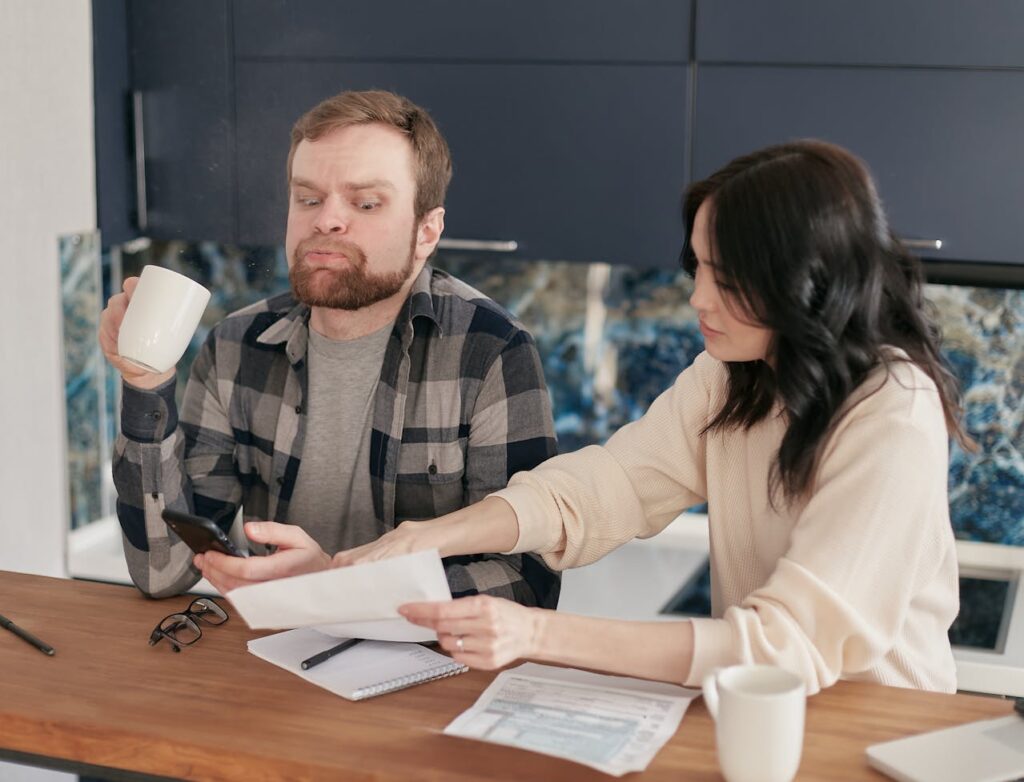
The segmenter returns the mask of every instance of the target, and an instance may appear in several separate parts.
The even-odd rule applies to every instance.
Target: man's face
[[[297,299],[311,306],[356,310],[396,295],[411,276],[419,271],[440,236],[417,225],[414,215],[415,185],[412,146],[397,130],[377,123],[338,128],[315,141],[302,140],[293,156],[286,241],[286,251],[292,287]],[[439,222],[444,210],[436,209],[422,221],[427,225],[434,214]]]

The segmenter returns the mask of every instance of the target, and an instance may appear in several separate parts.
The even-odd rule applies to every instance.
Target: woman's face
[[[709,201],[705,200],[696,212],[691,238],[691,245],[697,261],[694,290],[689,302],[698,313],[701,331],[704,336],[706,349],[714,358],[727,362],[741,362],[767,359],[772,332],[744,315],[742,302],[736,293],[716,281],[714,271],[709,230]]]

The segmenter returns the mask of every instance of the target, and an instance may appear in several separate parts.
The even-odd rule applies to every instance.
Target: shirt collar
[[[286,353],[291,363],[295,364],[305,356],[308,342],[308,322],[310,309],[306,304],[296,303],[290,310],[264,330],[257,338],[258,344],[273,345],[285,344]]]
[[[411,287],[408,299],[397,317],[398,324],[403,326],[419,317],[424,317],[432,321],[437,329],[439,336],[443,336],[440,316],[436,309],[431,287],[432,277],[432,268],[428,265],[424,265]]]

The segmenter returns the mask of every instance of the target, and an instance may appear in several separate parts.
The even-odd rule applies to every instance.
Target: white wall
[[[67,502],[57,236],[94,229],[96,221],[93,125],[91,6],[89,0],[0,0],[0,569],[64,576]]]

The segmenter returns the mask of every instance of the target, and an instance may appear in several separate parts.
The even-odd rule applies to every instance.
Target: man
[[[465,284],[426,265],[444,231],[444,197],[452,171],[447,145],[426,111],[388,92],[345,92],[319,104],[295,123],[288,161],[289,205],[286,246],[292,292],[262,301],[231,315],[215,327],[193,364],[180,413],[176,408],[174,370],[162,374],[144,373],[117,355],[117,333],[136,281],[126,280],[124,292],[112,297],[102,316],[100,340],[106,357],[124,378],[120,434],[114,448],[114,473],[125,553],[133,580],[145,594],[160,598],[188,590],[202,574],[222,592],[246,583],[327,567],[333,553],[372,541],[401,521],[432,518],[472,503],[505,485],[512,473],[532,467],[556,453],[550,404],[533,338],[505,310]],[[455,557],[444,564],[454,596],[489,592],[529,605],[556,606],[559,578],[532,555]],[[164,507],[209,517],[227,531],[241,508],[246,520],[265,519],[287,524],[246,524],[253,552],[275,547],[275,554],[241,560],[218,555],[195,556],[160,519]]]

